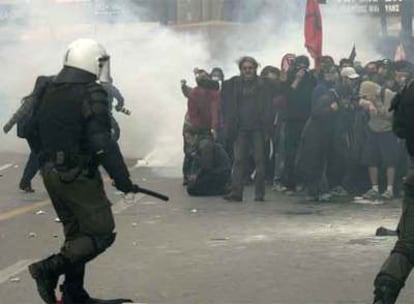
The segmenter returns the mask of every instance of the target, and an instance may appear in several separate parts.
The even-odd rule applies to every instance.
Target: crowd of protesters
[[[194,69],[196,87],[192,88],[182,81],[181,90],[189,102],[183,130],[185,158],[183,168],[184,182],[190,195],[223,195],[227,201],[243,201],[243,186],[254,181],[256,201],[264,201],[266,184],[272,184],[272,190],[288,195],[305,194],[309,200],[328,201],[336,197],[359,196],[369,200],[384,199],[388,200],[400,195],[402,182],[408,165],[404,144],[392,132],[392,115],[389,109],[396,93],[402,90],[411,79],[414,71],[413,65],[407,61],[382,60],[369,62],[364,67],[361,63],[348,59],[342,59],[337,65],[329,55],[320,59],[318,69],[311,70],[309,57],[289,54],[282,63],[282,69],[272,66],[264,66],[259,75],[259,63],[252,57],[243,57],[237,62],[240,74],[226,80],[222,69],[214,68],[210,73],[200,69]]]

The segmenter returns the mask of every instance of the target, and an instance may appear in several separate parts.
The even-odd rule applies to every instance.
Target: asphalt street
[[[107,192],[113,204],[117,227],[117,240],[113,246],[90,264],[87,273],[87,288],[93,296],[104,298],[123,297],[131,298],[138,303],[350,303],[371,303],[374,277],[395,242],[395,237],[375,237],[375,231],[380,225],[395,229],[400,213],[399,200],[378,205],[356,204],[348,200],[325,203],[309,203],[301,197],[290,197],[268,190],[266,203],[254,203],[251,186],[246,189],[245,203],[226,203],[220,197],[208,198],[190,198],[182,186],[178,168],[135,168],[131,159],[132,177],[140,185],[168,194],[172,200],[167,203],[142,195],[126,200],[110,186],[110,180],[106,178]],[[38,175],[33,184],[36,190],[34,194],[19,193],[17,186],[26,156],[12,153],[1,153],[0,158],[0,292],[0,304],[42,304],[27,271],[27,265],[58,250],[62,242],[62,230]],[[414,283],[411,278],[403,292],[399,303],[414,303]]]

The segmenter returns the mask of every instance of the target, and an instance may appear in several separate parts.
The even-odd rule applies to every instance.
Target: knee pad
[[[61,250],[62,254],[67,258],[73,263],[86,263],[93,259],[97,256],[103,252],[112,245],[115,240],[116,234],[112,233],[107,235],[97,237],[85,235],[69,241],[66,241],[64,245]]]
[[[393,277],[388,274],[384,273],[379,273],[375,280],[374,284],[375,288],[374,295],[375,293],[375,301],[382,300],[386,304],[394,304],[396,301],[401,290],[404,286],[404,282]]]
[[[112,233],[110,234],[98,237],[94,237],[95,244],[96,248],[96,250],[98,253],[99,254],[103,252],[108,248],[114,243],[116,237],[116,233]]]
[[[413,265],[414,265],[414,248],[412,249],[408,248],[405,244],[398,240],[394,248],[391,253],[392,254],[399,254],[403,256]]]

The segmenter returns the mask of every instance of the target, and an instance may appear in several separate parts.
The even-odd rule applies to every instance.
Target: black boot
[[[55,290],[57,286],[58,280],[60,275],[64,273],[65,269],[69,266],[69,261],[60,254],[56,254],[58,255],[53,255],[46,259],[32,264],[29,267],[29,271],[32,277],[36,282],[38,292],[43,301],[48,304],[56,304],[56,299]]]
[[[133,303],[133,301],[129,299],[113,299],[107,300],[92,298],[88,296],[88,298],[87,299],[79,300],[75,300],[69,295],[63,290],[65,290],[63,286],[62,285],[63,294],[62,299],[62,303],[65,304],[118,304],[129,303]]]
[[[374,300],[374,304],[395,304],[400,292],[404,285],[404,283],[386,274],[379,274],[375,281],[375,290],[374,292],[375,296]]]
[[[113,304],[132,303],[134,302],[128,299],[123,299],[103,300],[99,299],[91,298],[87,292],[84,288],[85,264],[77,264],[72,267],[65,272],[65,281],[61,288],[62,296],[62,300],[63,304]]]
[[[19,188],[20,190],[26,193],[34,193],[35,191],[30,184],[27,185],[21,184],[20,183]]]

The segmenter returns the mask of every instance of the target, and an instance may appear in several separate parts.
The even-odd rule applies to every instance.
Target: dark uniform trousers
[[[22,177],[19,184],[20,188],[24,188],[29,187],[31,186],[31,182],[39,170],[38,160],[37,157],[36,153],[32,152],[31,152],[29,157],[26,163]]]
[[[120,128],[118,123],[115,119],[112,113],[111,114],[111,129],[112,139],[117,142],[120,138]]]
[[[105,194],[102,179],[98,170],[94,176],[90,178],[82,174],[71,183],[65,183],[61,181],[59,173],[54,169],[52,165],[47,165],[42,168],[42,175],[46,189],[50,197],[57,214],[63,225],[65,238],[64,244],[60,253],[72,263],[85,263],[91,260],[101,253],[114,242],[115,236],[113,232],[115,225],[110,203]]]
[[[399,291],[403,286],[413,268],[414,262],[414,164],[412,159],[411,161],[411,166],[405,185],[405,190],[402,215],[398,227],[398,240],[391,254],[382,267],[376,279],[376,293],[381,290],[382,285],[391,285],[390,287],[395,289],[396,296],[398,295]]]
[[[250,152],[252,152],[254,158],[256,171],[255,178],[255,195],[256,199],[263,199],[265,194],[265,144],[264,135],[261,130],[257,130],[253,131],[239,131],[236,139],[234,143],[234,161],[233,166],[232,189],[232,195],[242,198],[243,196],[243,191],[245,172]]]

